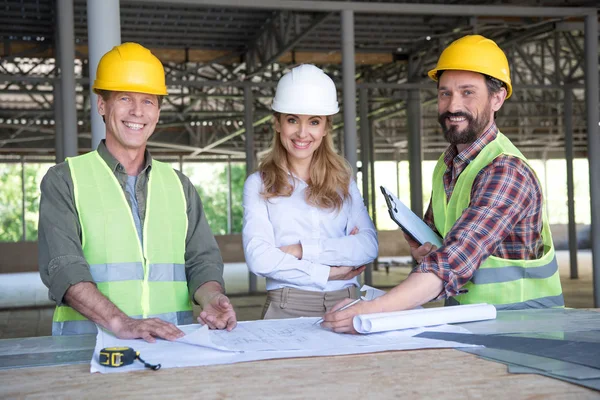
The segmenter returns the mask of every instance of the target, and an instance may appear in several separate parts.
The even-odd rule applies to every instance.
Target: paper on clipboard
[[[397,197],[384,187],[380,185],[380,188],[385,198],[390,216],[393,221],[396,222],[403,231],[416,241],[422,244],[429,242],[438,247],[438,248],[442,246],[442,240],[427,224],[400,201]]]

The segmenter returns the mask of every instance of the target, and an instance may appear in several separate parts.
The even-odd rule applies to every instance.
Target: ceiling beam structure
[[[360,1],[321,1],[299,0],[262,0],[258,1],[250,0],[143,0],[148,4],[166,4],[192,6],[213,6],[255,10],[288,10],[316,12],[320,11],[339,12],[345,10],[350,10],[356,13],[373,14],[431,15],[448,15],[457,16],[472,15],[476,16],[523,17],[567,17],[584,16],[592,12],[596,12],[596,8],[576,7],[537,7],[482,4],[457,5],[453,4],[443,4],[443,11],[440,4],[430,4],[403,2],[399,3],[392,3]]]
[[[303,26],[299,15],[293,12],[285,11],[274,13],[263,27],[258,36],[246,45],[248,49],[244,57],[246,68],[247,77],[252,76],[262,71],[280,59],[280,57],[291,50],[305,37],[326,21],[331,14],[330,13],[316,14],[312,17],[307,26]]]
[[[144,32],[143,44],[150,46],[165,65],[170,95],[163,108],[155,137],[157,143],[173,143],[175,147],[162,147],[166,154],[178,149],[183,156],[193,159],[218,157],[227,153],[242,154],[244,147],[244,88],[249,84],[253,93],[255,144],[259,153],[271,144],[270,103],[277,80],[294,64],[307,61],[316,62],[341,86],[340,49],[340,9],[349,9],[355,12],[356,65],[357,89],[367,88],[369,115],[373,122],[376,157],[388,157],[392,149],[400,159],[406,151],[406,147],[389,145],[406,141],[405,102],[408,89],[420,89],[423,94],[423,142],[425,154],[438,152],[440,135],[435,116],[435,86],[426,76],[427,70],[433,67],[442,49],[457,37],[476,32],[492,38],[505,50],[511,63],[515,94],[500,111],[499,124],[517,143],[542,143],[537,154],[550,154],[563,143],[559,140],[543,140],[561,134],[563,114],[562,96],[566,88],[574,89],[575,152],[585,154],[586,141],[577,139],[585,133],[583,18],[593,7],[538,7],[496,6],[473,1],[459,5],[410,3],[311,1],[215,1],[189,0],[135,1],[121,0],[122,35],[124,41],[141,39],[140,32]],[[23,24],[21,35],[15,34],[7,38],[0,27],[0,54],[9,54],[0,60],[0,138],[3,149],[12,148],[18,154],[47,147],[50,154],[53,150],[53,138],[36,134],[36,129],[53,127],[53,87],[56,83],[51,31],[43,21],[36,25]],[[86,114],[89,110],[85,0],[75,0],[76,64],[76,101],[80,148],[88,148],[86,134],[90,129]],[[19,7],[6,12],[8,18],[35,12],[33,4],[52,21],[54,17],[50,0],[6,0]],[[409,83],[407,66],[409,58],[415,67]],[[35,41],[25,35],[33,35],[38,24],[42,29]],[[343,132],[343,123],[336,117],[336,134]],[[364,62],[369,54],[375,55],[374,63]],[[553,5],[560,1],[546,0],[544,4]],[[178,46],[169,37],[181,38]],[[583,0],[580,5],[594,4]]]
[[[573,156],[589,157],[595,304],[600,304],[600,159],[589,155],[600,153],[598,66],[598,0],[570,0],[567,8],[563,0],[521,0],[518,4],[500,4],[495,0],[465,0],[449,5],[447,0],[406,0],[401,3],[381,0],[345,1],[281,0],[120,0],[121,41],[136,41],[149,48],[164,62],[169,95],[163,105],[160,121],[149,143],[155,155],[166,159],[206,161],[240,160],[268,148],[272,139],[270,103],[277,80],[293,66],[303,62],[316,63],[332,77],[343,94],[341,103],[342,113],[335,116],[333,138],[351,161],[355,158],[355,122],[369,142],[367,160],[411,160],[411,169],[423,159],[435,159],[446,147],[437,122],[436,87],[427,76],[443,49],[452,41],[467,34],[481,34],[496,41],[506,53],[510,63],[514,93],[498,114],[497,125],[530,158],[566,157],[572,164]],[[61,17],[56,0],[3,0],[0,21],[0,161],[45,159],[52,155],[67,114],[77,122],[71,124],[70,146],[82,152],[91,148],[87,0],[59,0],[73,7],[73,17],[59,26],[71,26],[67,43],[75,49],[74,88],[64,97],[57,88],[65,85],[55,61],[56,23]],[[421,175],[411,172],[412,193],[420,193]],[[351,92],[360,91],[360,117],[353,117],[357,100]],[[62,65],[71,65],[71,60],[63,54]],[[64,103],[69,105],[67,110],[55,110]],[[341,116],[346,109],[346,126]]]

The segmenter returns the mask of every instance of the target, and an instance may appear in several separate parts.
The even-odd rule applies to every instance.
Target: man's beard
[[[459,112],[455,113],[445,112],[439,115],[438,121],[442,128],[445,140],[453,145],[464,144],[468,144],[472,143],[482,134],[490,119],[491,110],[486,110],[475,119],[471,114],[464,112]],[[465,117],[467,121],[467,127],[462,130],[459,130],[458,126],[453,124],[448,126],[447,127],[448,119],[452,117]]]

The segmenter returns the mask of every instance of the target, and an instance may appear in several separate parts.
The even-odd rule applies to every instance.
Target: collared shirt
[[[84,257],[81,242],[81,227],[74,199],[74,187],[68,163],[64,162],[51,168],[42,180],[41,187],[40,215],[38,236],[40,276],[43,282],[49,289],[49,297],[61,306],[64,296],[69,287],[80,282],[94,282],[89,266]],[[187,204],[188,230],[186,236],[185,261],[188,286],[191,299],[197,289],[203,284],[210,281],[217,281],[224,287],[223,276],[223,264],[219,248],[207,222],[198,193],[187,177],[177,170],[176,172],[182,184]],[[144,167],[138,176],[135,186],[135,195],[137,202],[137,208],[142,232],[145,217],[149,174],[151,173],[152,161],[150,153],[146,150]],[[121,187],[131,208],[132,200],[126,188],[127,176],[125,169],[108,150],[103,141],[98,147],[98,153],[114,174]]]
[[[438,298],[448,297],[457,295],[460,288],[469,281],[478,267],[491,255],[507,259],[537,259],[543,255],[543,242],[541,236],[543,217],[543,201],[541,188],[534,172],[523,160],[512,156],[501,155],[479,172],[472,186],[470,204],[447,234],[442,247],[423,258],[422,263],[415,268],[416,272],[433,272],[444,281],[444,290]],[[495,139],[499,129],[494,124],[467,148],[459,153],[454,145],[449,146],[444,155],[444,161],[447,167],[443,178],[447,199],[449,199],[459,176],[484,147]],[[436,231],[431,202],[423,220]]]
[[[141,219],[139,215],[139,207],[136,194],[135,196],[135,189],[137,181],[137,176],[129,176],[128,174],[125,188],[127,197],[131,210],[139,241],[143,249],[144,244],[143,241],[143,236],[142,223]]]
[[[267,200],[261,195],[263,184],[260,173],[256,172],[247,178],[244,187],[243,205],[244,209],[243,242],[246,261],[250,270],[256,274],[267,278],[267,291],[287,287],[315,291],[331,291],[358,285],[357,279],[347,280],[328,281],[330,266],[362,266],[374,260],[378,252],[377,234],[358,190],[356,183],[352,181],[349,188],[350,197],[343,205],[340,211],[322,209],[308,204],[304,198],[308,185],[300,179],[290,176],[290,182],[295,186],[291,197],[278,197]],[[299,243],[303,246],[302,260],[280,250],[279,247]],[[348,236],[354,227],[358,227],[359,234]]]

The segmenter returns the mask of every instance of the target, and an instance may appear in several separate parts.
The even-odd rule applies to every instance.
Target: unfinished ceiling
[[[426,78],[426,71],[433,67],[442,49],[454,39],[468,33],[479,33],[496,40],[509,57],[515,93],[498,114],[498,126],[531,157],[562,157],[564,144],[564,93],[567,86],[573,93],[573,120],[575,153],[586,155],[584,84],[583,18],[444,16],[444,4],[505,6],[507,10],[521,6],[546,7],[596,7],[596,1],[523,0],[519,1],[429,1],[438,4],[440,15],[415,15],[354,13],[357,90],[367,94],[368,110],[376,160],[407,158],[407,131],[406,102],[409,88],[419,87],[422,106],[422,142],[425,158],[435,158],[446,146],[438,126],[435,85]],[[341,86],[341,20],[339,12],[207,7],[193,2],[121,1],[121,41],[136,41],[152,49],[165,65],[170,93],[161,113],[161,121],[151,140],[154,152],[193,159],[245,158],[244,87],[250,86],[253,94],[254,139],[257,152],[266,149],[271,141],[270,104],[276,82],[291,66],[306,62],[318,64]],[[54,61],[57,3],[51,0],[0,0],[0,155],[52,155],[54,151],[55,116],[53,88],[59,77]],[[87,1],[77,0],[75,4],[76,73],[79,147],[84,151],[90,148],[89,85],[87,62]],[[340,148],[343,128],[342,118],[338,114],[335,125]],[[395,3],[390,1],[356,2],[357,3]]]

